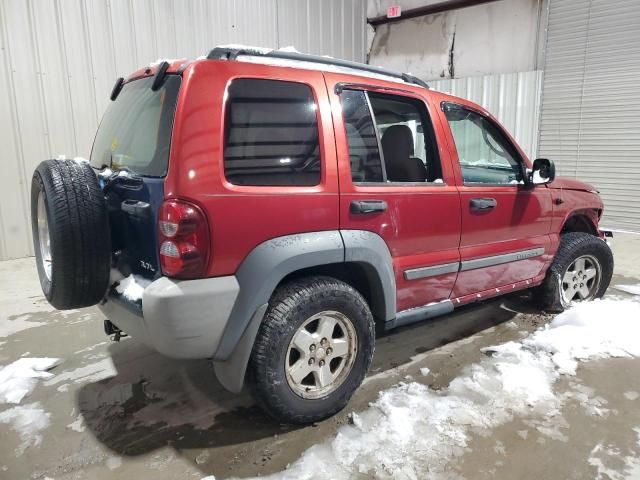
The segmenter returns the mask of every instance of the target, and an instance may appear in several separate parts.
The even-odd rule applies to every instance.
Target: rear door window
[[[153,77],[136,80],[125,84],[117,98],[108,107],[101,121],[94,143],[90,158],[92,166],[99,169],[106,167],[117,169],[125,167],[141,175],[160,177],[166,175],[169,156],[172,130],[178,93],[182,77],[175,75],[168,75],[160,89],[151,91]]]
[[[442,183],[442,172],[433,130],[425,105],[419,100],[409,97],[346,89],[340,96],[349,150],[352,178],[353,183]]]
[[[257,79],[236,79],[229,86],[225,117],[224,162],[225,176],[229,182],[239,185],[270,186],[312,186],[320,184],[321,170],[316,101],[309,86],[295,82]]]

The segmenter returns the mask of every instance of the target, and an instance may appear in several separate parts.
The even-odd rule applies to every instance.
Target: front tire
[[[374,320],[367,304],[362,295],[349,285],[334,278],[315,276],[293,281],[279,288],[274,294],[260,329],[251,355],[249,371],[254,397],[266,412],[280,422],[303,424],[322,420],[341,410],[361,383],[370,365],[374,350],[375,336]]]
[[[538,289],[536,296],[544,310],[552,312],[561,312],[568,308],[573,302],[588,301],[602,297],[608,288],[612,277],[614,264],[613,255],[608,245],[598,237],[582,232],[571,232],[561,236],[560,245],[553,262],[548,271],[544,282]]]

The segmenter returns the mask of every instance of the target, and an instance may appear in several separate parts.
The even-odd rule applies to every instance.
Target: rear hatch
[[[102,187],[106,193],[110,219],[113,250],[112,277],[114,281],[120,280],[121,288],[114,288],[111,293],[140,306],[141,302],[141,289],[135,286],[144,286],[161,274],[159,264],[157,222],[158,214],[164,198],[164,178],[167,173],[173,123],[181,77],[170,73],[165,79],[161,87],[154,91],[151,87],[155,77],[147,77],[126,83],[104,114],[95,139],[90,160],[91,164],[98,172]]]

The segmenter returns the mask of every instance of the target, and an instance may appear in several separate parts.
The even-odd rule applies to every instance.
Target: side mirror
[[[530,181],[532,185],[544,184],[552,182],[555,178],[555,166],[552,160],[547,159],[543,158],[539,158],[534,160],[532,170],[530,174]]]

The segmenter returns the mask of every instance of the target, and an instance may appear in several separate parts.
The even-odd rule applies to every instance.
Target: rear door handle
[[[473,210],[480,210],[482,211],[487,210],[491,210],[497,206],[497,201],[493,198],[474,198],[470,200],[470,208]]]
[[[350,212],[353,214],[366,214],[373,213],[382,212],[386,211],[387,207],[387,203],[382,200],[361,200],[355,201],[356,200],[350,202]]]

